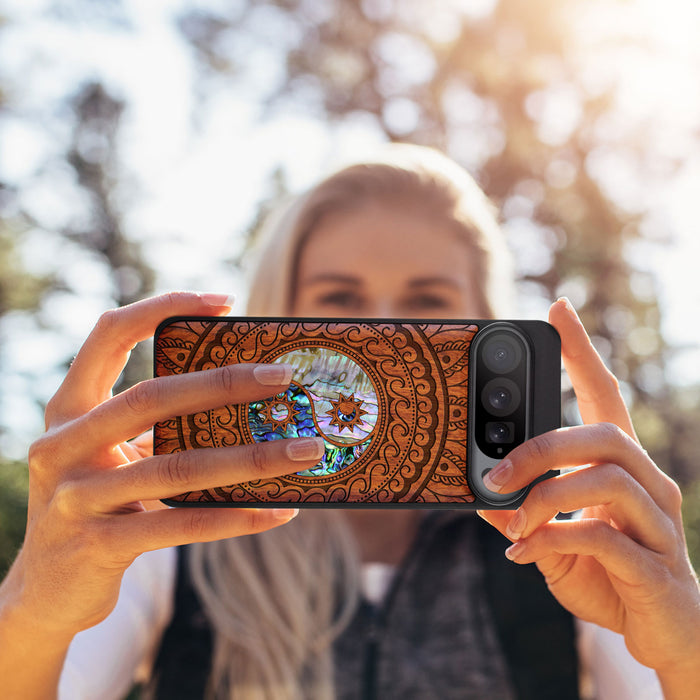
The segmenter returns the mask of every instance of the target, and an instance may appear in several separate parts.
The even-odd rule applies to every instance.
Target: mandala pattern
[[[156,453],[167,453],[187,449],[235,445],[302,436],[321,436],[326,443],[325,455],[315,467],[295,474],[183,494],[173,500],[188,503],[320,502],[366,504],[397,502],[432,503],[474,502],[466,480],[467,446],[467,386],[469,346],[478,327],[459,323],[377,324],[260,319],[182,320],[163,326],[157,339],[156,368],[157,376],[209,369],[240,362],[284,362],[293,366],[293,381],[288,391],[248,405],[234,405],[157,424],[155,428]]]

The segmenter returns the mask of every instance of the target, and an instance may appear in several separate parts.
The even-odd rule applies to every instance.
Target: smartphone
[[[154,361],[156,377],[205,370],[235,363],[287,363],[293,366],[292,384],[285,392],[248,404],[230,406],[160,422],[154,428],[154,453],[159,454],[304,436],[322,436],[326,451],[317,465],[298,473],[182,494],[163,501],[171,506],[319,507],[516,508],[530,487],[508,494],[497,494],[484,487],[483,476],[515,446],[533,436],[560,427],[561,364],[559,335],[551,325],[541,321],[345,319],[246,317],[176,317],[165,320],[155,334]]]

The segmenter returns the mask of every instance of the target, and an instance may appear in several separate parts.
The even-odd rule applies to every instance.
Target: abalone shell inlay
[[[322,347],[309,347],[295,350],[278,357],[274,362],[290,364],[293,368],[293,383],[285,393],[250,405],[248,413],[248,426],[255,442],[293,437],[323,437],[326,444],[325,455],[316,467],[299,472],[298,476],[325,476],[339,472],[356,461],[369,445],[378,418],[378,404],[377,393],[370,379],[358,364],[342,353]]]

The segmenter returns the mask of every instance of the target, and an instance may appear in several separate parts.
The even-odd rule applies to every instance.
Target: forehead
[[[468,267],[471,252],[465,236],[460,233],[456,223],[438,218],[408,203],[403,207],[398,204],[370,204],[356,210],[335,212],[324,216],[309,235],[300,253],[298,270],[300,283],[309,274],[315,275],[322,271],[365,276],[389,271],[406,276],[446,276],[469,274]]]

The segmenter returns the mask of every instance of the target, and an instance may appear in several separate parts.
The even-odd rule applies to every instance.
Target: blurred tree
[[[51,285],[52,279],[29,274],[24,268],[19,248],[21,240],[30,222],[18,203],[18,195],[16,188],[0,179],[0,321],[9,312],[18,310],[30,312],[37,309],[41,299]],[[26,519],[26,504],[28,484],[26,464],[5,460],[0,453],[0,580],[14,558],[24,534]],[[0,116],[7,108],[7,95],[0,84]],[[4,16],[0,15],[0,34],[8,21]],[[4,334],[0,332],[0,358],[3,354]],[[0,437],[4,428],[0,424]]]
[[[391,140],[421,143],[445,150],[472,172],[501,210],[504,228],[516,256],[526,313],[542,315],[547,301],[563,293],[571,296],[601,353],[623,383],[641,439],[660,464],[685,485],[698,478],[700,447],[700,386],[670,387],[663,373],[677,349],[668,347],[660,332],[660,315],[654,281],[640,261],[668,234],[648,217],[647,202],[628,195],[630,183],[643,182],[642,193],[673,171],[676,163],[653,150],[655,122],[629,124],[617,114],[615,65],[608,66],[603,80],[588,64],[591,55],[581,17],[591,3],[584,0],[440,0],[239,0],[184,5],[177,24],[196,61],[199,74],[192,84],[199,110],[207,109],[207,95],[245,84],[247,94],[266,103],[269,115],[296,111],[338,124],[361,124]],[[51,322],[43,307],[57,293],[79,296],[75,282],[88,262],[98,261],[114,304],[125,304],[154,289],[154,273],[124,222],[130,205],[127,170],[121,160],[120,128],[128,105],[105,80],[92,77],[64,98],[60,115],[37,111],[26,120],[60,120],[54,153],[24,183],[0,183],[0,320],[26,310],[39,330]],[[45,13],[71,25],[107,25],[129,32],[129,12],[120,0],[98,3],[83,0],[50,0]],[[78,213],[59,224],[37,220],[42,201],[30,212],[17,190],[42,179],[50,190],[63,177],[59,196],[70,188],[69,207]],[[26,241],[38,230],[52,246],[59,239],[63,266],[46,275],[25,273]],[[147,348],[139,349],[122,378],[126,385],[151,374]],[[271,184],[272,200],[287,190],[284,173],[278,170]],[[0,84],[0,119],[17,87]],[[697,498],[689,487],[689,522],[697,523]],[[632,44],[621,25],[609,43]],[[567,421],[577,420],[571,400],[566,405]],[[13,461],[0,476],[21,468]],[[253,236],[261,220],[258,215],[250,226]],[[614,0],[605,6],[626,5],[625,0]],[[22,491],[21,478],[8,480]]]
[[[0,183],[0,321],[5,314],[14,311],[35,311],[44,295],[51,286],[52,280],[48,277],[40,277],[27,273],[23,268],[17,244],[21,239],[27,222],[15,207],[16,193]],[[24,534],[26,519],[26,508],[28,477],[26,463],[5,460],[0,453],[0,579],[14,558]],[[0,333],[0,356],[3,351],[3,337]],[[10,397],[0,397],[4,403],[11,401]],[[0,424],[0,436],[4,428]]]
[[[698,442],[687,428],[688,415],[700,420],[697,389],[688,414],[677,411],[677,393],[664,380],[664,368],[672,353],[660,333],[660,314],[652,277],[633,265],[635,246],[644,241],[645,201],[632,205],[617,194],[615,160],[620,158],[643,177],[676,166],[649,158],[649,137],[653,125],[630,128],[627,133],[609,127],[615,123],[615,83],[593,84],[583,67],[577,13],[588,4],[580,0],[505,0],[483,3],[370,0],[242,0],[227,6],[184,11],[178,25],[197,57],[203,85],[219,90],[227,78],[232,84],[248,75],[250,45],[264,46],[285,67],[277,81],[269,81],[264,95],[270,113],[297,108],[337,122],[362,119],[372,122],[391,140],[420,143],[445,150],[474,174],[502,212],[504,228],[516,255],[523,294],[537,313],[543,313],[545,302],[565,293],[572,298],[604,358],[620,378],[638,422],[640,435],[660,464],[683,483],[697,477]],[[577,420],[572,399],[566,403],[567,420]],[[632,42],[621,32],[619,44]]]
[[[20,212],[10,213],[9,209],[14,209],[15,192],[0,181],[0,317],[13,310],[31,311],[36,310],[43,295],[51,288],[53,281],[49,276],[39,276],[28,273],[23,267],[19,247],[28,224],[25,218]]]
[[[127,205],[122,196],[127,178],[120,168],[118,149],[118,128],[125,105],[123,101],[113,96],[104,85],[98,82],[89,82],[81,87],[68,101],[73,114],[73,131],[65,158],[75,172],[78,184],[89,199],[89,217],[64,229],[62,235],[95,253],[102,259],[111,278],[114,298],[117,306],[125,305],[149,295],[154,289],[155,273],[142,254],[141,246],[126,235],[122,221]],[[130,385],[149,376],[152,364],[150,351],[146,345],[141,344],[136,347],[117,388]]]
[[[23,268],[17,244],[21,238],[27,223],[16,208],[16,192],[0,183],[0,320],[6,313],[19,310],[28,312],[36,310],[41,299],[51,285],[51,279],[28,274]],[[14,558],[24,534],[26,519],[26,507],[28,480],[26,463],[5,460],[0,453],[0,580]],[[0,333],[0,356],[3,351],[3,337]],[[0,424],[0,436],[4,428]],[[5,397],[4,401],[9,401],[10,397]]]
[[[116,305],[127,304],[152,292],[154,284],[154,273],[142,256],[140,247],[125,235],[122,221],[126,207],[124,196],[126,178],[121,170],[118,154],[118,128],[125,103],[114,97],[100,82],[88,82],[66,98],[70,136],[64,153],[52,156],[19,185],[0,180],[0,324],[10,317],[27,316],[38,334],[50,327],[55,321],[41,310],[56,294],[79,294],[65,274],[69,272],[73,280],[81,278],[81,266],[92,257],[104,266],[105,278],[112,280],[112,294]],[[27,471],[25,462],[5,459],[0,453],[0,572],[10,563],[23,536],[26,516]],[[69,216],[65,224],[51,229],[35,218],[23,195],[44,178],[51,179],[51,168],[57,161],[67,163],[74,174],[71,183],[79,193],[73,201],[87,204],[86,211]],[[26,239],[38,231],[42,240],[75,257],[45,275],[27,272],[25,261],[31,251]],[[120,380],[120,386],[132,384],[151,375],[151,359],[148,347],[139,347],[134,352]],[[0,114],[13,111],[12,90],[5,90],[0,85]],[[3,381],[0,403],[4,412],[15,403]],[[1,354],[6,326],[3,324],[0,346]],[[0,31],[10,20],[0,21]],[[66,367],[72,357],[65,357]],[[0,431],[6,430],[3,421]]]

